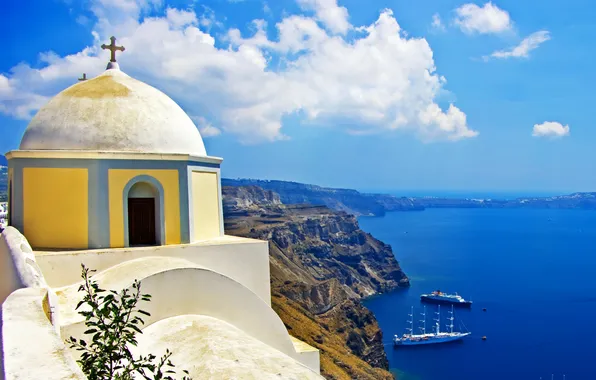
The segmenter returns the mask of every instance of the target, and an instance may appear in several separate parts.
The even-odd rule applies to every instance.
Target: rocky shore
[[[382,342],[382,333],[373,314],[359,302],[364,297],[409,286],[409,281],[396,260],[390,247],[361,230],[355,217],[344,212],[333,211],[323,206],[301,205],[286,205],[276,193],[253,186],[243,187],[224,187],[224,209],[226,234],[269,240],[273,299],[273,306],[293,335],[320,349],[322,372],[325,377],[331,379],[390,379],[394,377],[388,372],[388,363]]]

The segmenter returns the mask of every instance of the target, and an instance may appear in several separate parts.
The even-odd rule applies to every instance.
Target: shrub
[[[150,302],[151,298],[150,294],[141,294],[141,283],[135,279],[131,289],[125,289],[118,293],[112,290],[108,291],[100,288],[89,276],[94,272],[82,265],[82,277],[85,281],[78,290],[85,293],[83,300],[78,303],[76,309],[85,319],[86,330],[83,335],[89,336],[89,340],[77,339],[71,336],[67,341],[71,347],[81,352],[81,358],[77,360],[88,380],[132,380],[135,373],[148,380],[174,380],[175,366],[170,359],[172,354],[169,350],[156,362],[157,356],[150,354],[146,356],[133,357],[129,347],[138,345],[136,335],[142,333],[141,328],[144,324],[143,316],[150,316],[149,312],[136,308],[139,301]],[[184,380],[189,380],[188,371],[184,370]]]

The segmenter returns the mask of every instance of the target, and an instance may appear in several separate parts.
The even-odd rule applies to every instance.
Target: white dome
[[[200,133],[190,118],[175,102],[162,92],[129,76],[118,69],[110,69],[95,78],[75,84],[52,98],[32,119],[25,132],[20,145],[20,150],[83,150],[161,153],[176,153],[206,156],[206,152]]]

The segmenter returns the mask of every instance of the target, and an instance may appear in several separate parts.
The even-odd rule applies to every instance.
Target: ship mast
[[[436,323],[436,334],[437,336],[440,332],[440,305],[438,305],[438,312],[436,312],[437,316],[437,319],[435,319]]]
[[[410,320],[408,321],[410,324],[410,328],[405,329],[411,334],[409,334],[410,336],[413,335],[413,305],[411,308],[411,313],[409,314],[410,318]]]
[[[452,304],[451,314],[449,319],[450,321],[450,330],[451,334],[453,334],[454,324],[454,317],[453,306]]]
[[[426,306],[424,306],[424,310],[422,314],[421,315],[423,316],[423,320],[421,320],[423,323],[423,327],[421,329],[424,336],[426,333]]]

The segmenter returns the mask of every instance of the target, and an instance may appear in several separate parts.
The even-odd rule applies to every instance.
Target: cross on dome
[[[102,43],[101,48],[105,50],[110,50],[111,54],[111,57],[110,62],[116,62],[116,51],[123,51],[126,49],[122,46],[116,46],[116,39],[113,35],[112,37],[110,37],[111,42],[110,45],[103,44]]]

